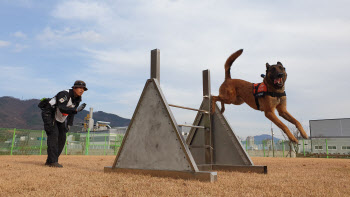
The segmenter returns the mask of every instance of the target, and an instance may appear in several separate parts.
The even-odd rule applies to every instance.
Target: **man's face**
[[[84,92],[84,88],[83,88],[77,87],[79,88],[73,88],[74,94],[77,96],[82,96]]]

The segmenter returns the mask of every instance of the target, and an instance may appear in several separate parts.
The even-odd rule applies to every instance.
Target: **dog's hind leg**
[[[211,102],[212,100],[211,105],[211,114],[214,114],[216,109],[216,101],[220,100],[219,99],[219,96],[211,96]]]
[[[296,120],[287,110],[284,106],[277,106],[277,110],[279,113],[279,115],[296,126],[299,131],[301,135],[304,139],[308,139],[308,137],[305,131],[299,121]]]
[[[225,110],[225,105],[223,104],[225,104],[222,100],[221,102],[221,113],[223,114]]]
[[[211,114],[214,114],[216,109],[216,102],[219,101],[221,102],[221,112],[222,114],[225,110],[225,108],[224,104],[225,104],[223,100],[220,96],[220,95],[218,96],[213,96],[211,97],[212,101],[211,106],[212,104],[211,110]]]
[[[265,111],[265,116],[269,119],[277,126],[282,129],[285,134],[287,135],[290,140],[296,143],[298,143],[298,141],[295,137],[290,131],[286,125],[278,119],[278,118],[274,112],[269,110],[270,111]]]

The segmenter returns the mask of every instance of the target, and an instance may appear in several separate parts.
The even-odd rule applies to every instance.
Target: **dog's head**
[[[266,74],[265,78],[268,84],[272,85],[275,89],[281,89],[284,87],[286,79],[287,79],[287,74],[285,68],[282,64],[281,62],[277,62],[277,64],[275,65],[268,65],[270,64],[266,63]]]

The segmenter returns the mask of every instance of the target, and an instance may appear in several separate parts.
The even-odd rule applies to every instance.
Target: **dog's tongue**
[[[282,83],[282,78],[279,78],[274,80],[274,84],[281,83]]]

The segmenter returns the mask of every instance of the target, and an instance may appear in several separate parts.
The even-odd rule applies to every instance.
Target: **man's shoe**
[[[48,163],[48,166],[51,167],[62,168],[63,166],[57,162],[53,163]]]

